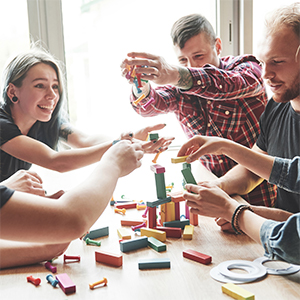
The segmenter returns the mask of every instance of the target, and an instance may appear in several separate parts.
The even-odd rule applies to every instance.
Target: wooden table
[[[44,299],[126,299],[233,299],[221,291],[222,283],[211,278],[209,271],[223,261],[240,259],[252,261],[264,254],[263,247],[244,235],[239,236],[222,232],[212,218],[199,217],[199,226],[195,227],[194,235],[192,240],[187,240],[172,238],[167,239],[167,251],[159,253],[149,247],[125,253],[120,252],[119,240],[117,229],[121,227],[120,222],[122,218],[140,218],[143,212],[132,209],[127,211],[125,216],[114,213],[113,208],[109,204],[107,209],[91,229],[109,226],[109,235],[98,239],[102,243],[101,247],[87,245],[79,239],[72,242],[66,252],[67,255],[81,255],[81,262],[63,264],[63,256],[52,262],[57,268],[57,273],[67,273],[76,285],[76,293],[66,296],[59,287],[53,288],[46,280],[46,275],[51,273],[45,268],[43,263],[31,266],[9,269],[0,271],[0,299]],[[264,278],[255,282],[239,285],[245,289],[255,294],[256,299],[300,299],[300,272],[292,275],[284,276],[268,275]],[[143,158],[143,167],[119,181],[114,195],[115,199],[119,199],[123,193],[128,197],[138,200],[146,200],[156,198],[154,176],[150,169],[152,156]],[[46,188],[51,192],[61,188],[70,188],[78,183],[90,172],[91,167],[63,174],[41,169],[37,169],[44,179]],[[175,187],[180,188],[182,177],[180,173],[181,165],[173,165],[169,163],[170,157],[175,157],[177,152],[170,152],[162,155],[157,162],[166,167],[166,185],[175,180]],[[123,267],[112,267],[95,262],[95,253],[97,249],[123,255]],[[171,262],[171,269],[138,270],[138,260],[149,258],[169,258]],[[212,256],[212,264],[205,265],[183,258],[182,250],[193,249],[202,253]],[[203,179],[207,180],[214,177],[197,163],[193,163],[192,170],[197,180]],[[108,284],[93,290],[89,290],[89,284],[102,279],[105,276],[108,280]],[[28,275],[41,278],[41,285],[36,287],[25,280]],[[133,232],[131,238],[136,238]]]

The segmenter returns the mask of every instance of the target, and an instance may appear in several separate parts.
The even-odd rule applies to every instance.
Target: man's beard
[[[288,89],[282,94],[277,94],[279,95],[274,94],[273,97],[274,101],[278,102],[279,103],[286,103],[296,98],[300,95],[300,72],[297,77],[295,79],[291,86],[292,87]]]

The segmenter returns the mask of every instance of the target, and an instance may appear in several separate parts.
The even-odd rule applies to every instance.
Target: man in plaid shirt
[[[180,63],[183,67],[168,64],[162,57],[146,53],[131,52],[122,64],[123,76],[127,75],[129,66],[135,66],[135,73],[141,74],[141,80],[150,80],[158,85],[155,89],[148,83],[143,82],[143,86],[138,89],[134,84],[131,99],[132,105],[136,112],[146,117],[173,112],[188,138],[198,135],[215,136],[231,139],[250,148],[255,144],[259,134],[259,118],[263,111],[267,102],[267,97],[261,74],[261,69],[257,60],[254,56],[250,55],[239,56],[235,57],[231,56],[219,58],[222,48],[221,40],[217,38],[210,23],[201,15],[193,14],[182,18],[175,22],[171,33],[176,54]],[[274,206],[276,195],[276,187],[264,181],[250,193],[242,196],[250,203],[256,205]],[[222,176],[237,163],[223,155],[207,155],[199,158],[203,165],[217,176]],[[147,96],[136,105],[132,103],[143,94]],[[153,97],[152,103],[143,109],[143,106]],[[133,83],[132,77],[128,80]]]

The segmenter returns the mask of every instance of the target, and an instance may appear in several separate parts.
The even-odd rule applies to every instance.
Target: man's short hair
[[[300,2],[296,2],[292,4],[282,7],[272,12],[268,15],[267,15],[265,23],[266,27],[267,35],[271,34],[277,31],[283,27],[281,26],[287,26],[291,27],[300,40]]]
[[[174,45],[178,45],[182,49],[187,41],[194,36],[198,35],[200,33],[205,32],[207,39],[211,43],[212,47],[215,45],[216,35],[214,30],[210,22],[203,16],[199,14],[191,14],[178,19],[173,25],[171,31],[171,35]]]

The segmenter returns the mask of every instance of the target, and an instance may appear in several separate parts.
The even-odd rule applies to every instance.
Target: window
[[[0,34],[0,64],[1,76],[4,68],[9,60],[15,55],[21,52],[29,49],[30,45],[29,32],[28,25],[27,6],[27,2],[23,0],[12,0],[8,1],[0,1],[0,25],[1,29]]]
[[[183,2],[178,0],[154,0],[150,1],[132,0],[68,0],[62,3],[68,86],[69,107],[72,122],[84,131],[93,133],[106,132],[110,134],[118,135],[123,131],[141,128],[149,124],[163,123],[167,124],[163,134],[170,136],[176,136],[177,143],[181,145],[185,137],[179,124],[173,114],[163,115],[153,118],[144,118],[135,113],[129,103],[129,97],[132,88],[121,75],[120,66],[121,62],[129,51],[143,51],[163,56],[169,63],[178,63],[173,51],[170,31],[173,24],[178,18],[188,14],[197,12],[205,15],[215,27],[216,21],[216,12],[215,1],[187,0]]]

